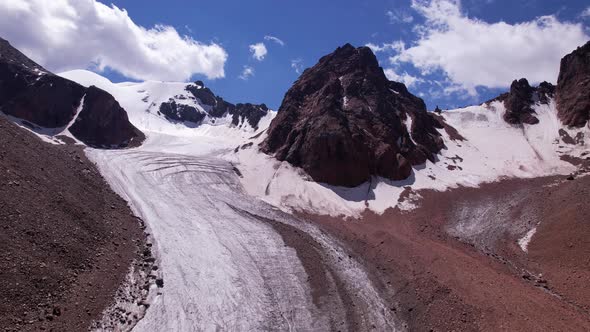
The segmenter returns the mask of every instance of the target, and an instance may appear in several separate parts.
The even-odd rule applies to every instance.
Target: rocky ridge
[[[31,60],[22,53],[10,45],[8,41],[0,38],[0,109],[3,113],[20,119],[33,130],[42,130],[46,128],[53,128],[57,132],[63,132],[76,116],[83,99],[85,100],[80,113],[81,117],[77,117],[71,132],[74,137],[91,146],[107,148],[125,147],[131,144],[138,145],[144,140],[144,135],[128,121],[126,113],[118,104],[112,95],[95,87],[86,88],[74,82],[53,74]]]
[[[526,77],[513,81],[510,87],[510,91],[486,102],[487,105],[494,101],[500,101],[505,105],[506,111],[503,117],[506,122],[512,124],[526,124],[533,125],[539,123],[532,106],[537,103],[544,104],[549,104],[555,95],[555,86],[547,82],[543,82],[537,87],[531,87]]]
[[[367,181],[373,176],[380,176],[394,180],[408,179],[412,172],[412,166],[421,164],[428,160],[435,161],[437,153],[444,147],[444,143],[436,128],[444,128],[441,120],[427,111],[423,100],[411,94],[402,83],[392,82],[387,79],[374,54],[368,47],[356,48],[347,43],[331,54],[324,57],[314,67],[307,69],[286,94],[276,117],[269,126],[267,139],[261,144],[261,150],[306,171],[316,181],[335,185],[352,187]]]
[[[269,110],[265,104],[259,104],[243,103],[233,104],[216,95],[201,81],[197,81],[187,85],[185,89],[186,94],[177,95],[167,101],[159,105],[159,112],[172,121],[187,122],[194,124],[199,124],[208,116],[214,120],[230,115],[232,126],[241,126],[247,123],[254,129],[258,129],[258,125],[261,118],[268,114]]]

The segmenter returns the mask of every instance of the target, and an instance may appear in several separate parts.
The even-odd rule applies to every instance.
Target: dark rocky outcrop
[[[269,110],[265,104],[259,104],[259,105],[247,103],[243,104],[241,103],[237,103],[234,108],[230,108],[229,112],[232,116],[232,124],[236,126],[247,121],[253,129],[258,129],[259,122],[264,116],[268,114]]]
[[[504,120],[509,123],[514,124],[519,124],[523,123],[530,124],[536,124],[540,121],[534,116],[534,111],[531,106],[533,103],[533,89],[525,78],[513,81],[510,88],[510,91],[507,97],[504,101],[506,107],[506,111],[504,115]]]
[[[342,186],[356,186],[368,180],[373,176],[381,176],[389,179],[400,180],[408,178],[412,172],[412,165],[417,165],[429,160],[435,161],[435,156],[445,145],[436,128],[442,128],[442,124],[427,111],[423,100],[411,94],[402,83],[391,82],[387,79],[370,49],[366,47],[355,48],[347,43],[331,54],[324,57],[313,67],[305,71],[286,94],[278,113],[268,129],[268,136],[261,146],[261,150],[293,165],[304,169],[315,181]]]
[[[556,86],[552,84],[545,81],[544,80],[536,89],[536,95],[538,98],[539,103],[544,104],[549,104],[551,99],[555,97]]]
[[[170,98],[169,101],[161,104],[159,109],[160,113],[164,114],[170,120],[183,122],[186,121],[194,123],[200,123],[204,118],[206,114],[201,112],[194,107],[184,104],[180,104],[176,102],[173,98]]]
[[[85,88],[76,83],[52,74],[29,59],[5,40],[0,38],[0,109],[6,114],[26,120],[39,126],[53,128],[62,127],[68,124],[73,117],[84,93]]]
[[[120,147],[127,146],[131,143],[138,144],[143,140],[143,134],[130,123],[125,112],[111,95],[106,92],[95,87],[86,88],[76,83],[51,73],[28,58],[5,40],[0,38],[0,110],[4,113],[21,119],[34,126],[49,128],[58,128],[67,126],[73,119],[84,95],[86,95],[83,108],[70,130],[74,136],[86,144],[99,147]]]
[[[533,125],[538,123],[539,121],[532,106],[537,103],[542,104],[549,104],[551,99],[555,96],[555,86],[547,82],[543,82],[537,87],[532,87],[526,78],[522,78],[519,80],[515,80],[511,83],[510,91],[486,102],[488,104],[495,101],[499,101],[504,103],[506,111],[503,117],[506,122],[512,124],[529,124]]]
[[[116,148],[140,145],[145,138],[144,134],[136,128],[129,122],[127,114],[112,95],[94,86],[92,86],[86,89],[83,106],[74,123],[69,129],[73,135],[90,146],[106,148]]]
[[[193,99],[198,99],[200,103],[206,109],[206,113],[200,111],[196,108],[188,105],[178,103],[175,99],[180,99],[187,98],[186,96],[177,96],[160,105],[160,112],[170,119],[175,121],[199,123],[208,115],[213,118],[220,118],[230,114],[232,117],[232,125],[239,126],[246,122],[255,129],[258,129],[258,125],[261,118],[268,114],[269,110],[265,104],[255,105],[257,104],[243,103],[233,104],[226,101],[223,98],[216,95],[200,81],[196,81],[194,84],[190,84],[186,86],[185,90],[191,94],[188,98]]]
[[[590,42],[562,58],[561,63],[557,86],[556,97],[558,115],[563,124],[575,127],[583,127],[590,119]]]

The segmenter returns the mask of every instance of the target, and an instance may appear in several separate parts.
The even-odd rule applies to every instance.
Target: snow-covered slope
[[[223,143],[233,144],[238,143],[243,139],[252,136],[256,131],[244,120],[237,126],[232,125],[232,118],[229,113],[220,118],[208,115],[209,107],[193,97],[189,96],[186,90],[187,83],[177,82],[161,82],[157,81],[113,83],[98,74],[84,70],[76,70],[58,74],[61,76],[76,82],[84,86],[94,85],[112,94],[127,112],[130,120],[134,125],[145,133],[148,138],[153,137],[155,133],[167,135],[191,137],[200,136],[224,137]],[[172,97],[176,102],[192,106],[206,115],[200,124],[172,121],[158,111],[161,104],[170,100]],[[270,110],[267,115],[260,120],[259,128],[266,128],[276,113]]]
[[[394,181],[378,178],[354,188],[344,188],[313,182],[303,171],[260,152],[257,145],[265,139],[265,131],[275,114],[270,111],[254,130],[245,121],[239,126],[233,125],[229,115],[221,118],[206,116],[200,125],[174,122],[158,113],[159,104],[186,92],[186,84],[154,82],[114,84],[98,75],[85,71],[75,71],[61,74],[86,86],[95,85],[111,93],[127,111],[131,122],[146,134],[146,142],[139,148],[121,151],[87,150],[89,155],[115,190],[129,201],[137,214],[146,220],[153,234],[165,285],[163,293],[155,297],[147,315],[137,326],[140,331],[215,329],[243,330],[248,329],[322,330],[334,328],[330,321],[341,321],[347,314],[338,291],[327,300],[331,310],[308,299],[312,291],[305,264],[293,250],[284,248],[286,242],[265,220],[271,220],[309,235],[322,248],[323,264],[331,267],[329,280],[342,281],[345,292],[359,294],[354,303],[358,314],[365,318],[362,324],[376,323],[378,327],[393,331],[398,325],[394,316],[374,317],[374,313],[389,312],[359,264],[352,260],[344,265],[337,258],[346,256],[345,250],[310,224],[300,221],[285,213],[295,210],[311,213],[358,217],[366,209],[381,213],[390,208],[410,209],[420,204],[419,189],[443,190],[459,186],[474,186],[508,177],[528,178],[573,172],[577,168],[562,157],[585,158],[590,142],[589,128],[571,130],[563,127],[557,119],[554,103],[534,107],[540,122],[536,125],[510,125],[503,120],[504,105],[499,102],[444,112],[441,117],[465,139],[460,140],[445,129],[440,129],[446,145],[436,160],[414,168],[412,176],[404,181]],[[196,100],[184,100],[206,114],[209,110]],[[328,281],[327,288],[337,289]]]
[[[454,141],[444,129],[439,130],[445,139],[446,148],[438,156],[436,163],[428,162],[415,168],[412,177],[402,181],[394,181],[378,178],[354,188],[337,187],[314,182],[302,170],[292,167],[288,162],[280,162],[258,150],[258,144],[265,139],[264,131],[276,113],[271,112],[261,120],[257,130],[253,130],[246,122],[241,128],[230,125],[231,120],[229,115],[221,119],[206,117],[201,126],[190,126],[169,121],[157,112],[159,104],[173,96],[185,93],[185,83],[172,83],[154,82],[114,84],[99,75],[86,71],[72,71],[60,75],[86,85],[96,85],[114,95],[128,112],[131,122],[146,133],[148,139],[145,145],[148,150],[151,146],[158,150],[164,144],[181,153],[192,151],[203,153],[214,153],[237,166],[242,175],[241,181],[248,193],[287,211],[297,210],[320,214],[358,216],[366,209],[381,213],[390,208],[410,209],[419,204],[419,194],[414,192],[421,189],[443,190],[459,186],[473,186],[507,177],[529,178],[558,174],[569,174],[577,168],[561,158],[566,156],[585,158],[590,144],[590,128],[570,129],[560,124],[553,100],[548,105],[538,104],[533,107],[541,123],[534,125],[512,125],[505,122],[503,116],[506,110],[503,103],[498,101],[487,104],[442,112],[442,117],[466,139]],[[206,113],[206,107],[199,106],[198,101],[192,101]],[[235,146],[243,147],[234,151]]]
[[[552,100],[549,105],[538,104],[533,107],[541,123],[534,125],[510,125],[503,120],[504,104],[500,102],[447,111],[442,114],[446,122],[455,128],[466,140],[452,140],[450,135],[443,129],[439,130],[445,139],[446,148],[439,155],[436,163],[429,162],[414,169],[413,176],[403,181],[394,181],[378,178],[355,188],[336,187],[314,182],[301,171],[284,162],[280,162],[258,151],[257,146],[265,137],[257,138],[252,146],[233,153],[226,154],[226,158],[237,164],[243,175],[243,184],[248,192],[272,204],[288,210],[300,210],[320,214],[358,216],[367,208],[378,213],[397,206],[401,209],[410,209],[419,203],[419,195],[414,191],[422,189],[442,190],[459,186],[473,187],[485,182],[491,182],[507,177],[529,178],[559,174],[569,174],[577,168],[561,158],[566,156],[586,158],[590,144],[590,132],[589,128],[569,129],[561,125],[557,117],[555,104]],[[577,144],[566,144],[568,136]]]
[[[153,236],[159,274],[164,280],[164,290],[151,289],[149,309],[135,327],[135,331],[242,331],[279,330],[283,331],[367,330],[373,325],[389,331],[398,330],[398,322],[360,264],[354,260],[340,244],[317,229],[314,225],[291,216],[245,192],[241,183],[240,170],[224,157],[268,126],[275,113],[270,113],[260,121],[258,131],[246,125],[234,127],[229,119],[211,119],[195,126],[171,122],[149,107],[184,92],[185,84],[155,82],[114,84],[95,74],[83,70],[62,74],[84,85],[96,85],[113,94],[127,111],[131,121],[146,134],[146,142],[139,148],[114,151],[87,148],[87,153],[116,192],[127,200],[136,214],[145,220]],[[305,235],[303,246],[306,253],[313,252],[312,258],[302,258],[297,245],[285,238],[285,231]],[[322,279],[321,290],[309,280]],[[317,292],[324,294],[318,300]]]

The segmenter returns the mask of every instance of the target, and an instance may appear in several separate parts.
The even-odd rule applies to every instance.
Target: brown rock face
[[[84,87],[78,84],[50,73],[29,59],[23,54],[14,48],[5,40],[0,38],[0,110],[6,114],[23,119],[40,126],[55,128],[67,125],[74,115],[84,91]]]
[[[355,48],[347,44],[319,60],[318,64],[304,72],[287,93],[276,117],[270,125],[267,138],[261,145],[262,151],[304,169],[315,181],[342,186],[356,186],[376,175],[395,180],[407,179],[411,174],[413,165],[424,163],[428,159],[435,161],[435,156],[444,146],[443,140],[435,128],[442,128],[441,124],[427,111],[423,101],[410,93],[402,83],[388,81],[370,49],[366,47]],[[411,122],[411,129],[405,126]]]
[[[129,122],[126,112],[111,95],[106,92],[95,87],[86,88],[76,83],[53,74],[38,65],[12,46],[5,40],[0,38],[0,110],[6,114],[25,120],[34,125],[49,128],[56,128],[65,127],[74,117],[84,95],[86,95],[82,111],[70,130],[75,137],[89,145],[99,147],[124,147],[130,144],[139,145],[145,136]]]
[[[69,130],[76,137],[91,146],[106,148],[115,148],[131,146],[138,146],[145,138],[144,134],[136,128],[130,123],[126,112],[110,94],[94,86],[90,86],[86,91],[83,107],[75,121]]]
[[[590,119],[590,42],[562,58],[558,80],[556,96],[558,115],[563,124],[576,127],[583,127]]]
[[[531,106],[533,103],[533,95],[534,89],[530,86],[528,81],[524,78],[512,81],[510,91],[507,97],[504,101],[506,108],[506,112],[504,115],[504,120],[509,123],[514,124],[526,123],[527,124],[536,124],[540,121],[533,115],[534,111]]]
[[[510,91],[486,102],[488,104],[495,101],[499,101],[503,102],[506,108],[506,112],[503,117],[506,122],[512,124],[522,124],[524,123],[533,125],[540,122],[535,116],[535,112],[532,107],[535,103],[548,104],[555,94],[555,86],[547,82],[543,82],[537,87],[531,87],[529,83],[524,77],[519,80],[514,80],[511,85]]]

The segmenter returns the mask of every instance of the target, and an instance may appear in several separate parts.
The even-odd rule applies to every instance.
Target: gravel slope
[[[139,222],[132,214],[126,203],[109,188],[92,163],[87,160],[81,147],[70,145],[53,145],[43,142],[36,136],[0,116],[0,281],[0,331],[36,331],[44,329],[59,331],[83,331],[88,329],[93,321],[100,319],[103,311],[112,303],[117,290],[124,280],[145,238]]]

